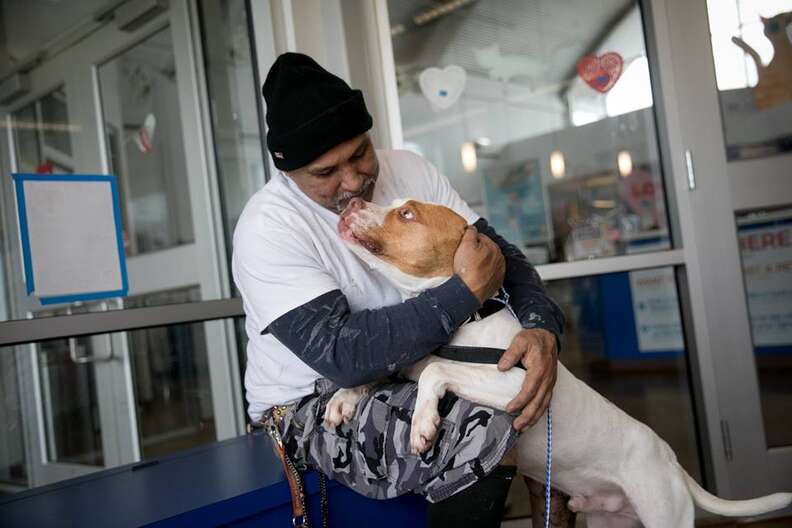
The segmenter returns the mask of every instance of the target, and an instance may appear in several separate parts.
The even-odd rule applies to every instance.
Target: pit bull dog
[[[756,499],[731,501],[711,495],[683,470],[670,446],[645,425],[635,420],[574,376],[560,362],[552,398],[554,444],[553,449],[553,486],[570,496],[569,509],[585,513],[588,527],[624,527],[669,528],[694,526],[694,503],[706,511],[727,516],[755,516],[788,506],[792,501],[792,493],[777,493]],[[453,258],[467,225],[464,219],[446,207],[402,199],[384,208],[355,197],[341,215],[338,226],[340,236],[355,254],[394,283],[406,300],[445,281],[453,274]],[[495,365],[457,362],[430,355],[405,371],[404,376],[418,383],[418,394],[411,426],[411,447],[416,454],[427,450],[434,440],[440,420],[437,405],[447,391],[479,404],[501,409],[519,392],[525,373],[516,368],[501,373]],[[461,326],[449,345],[506,349],[521,326],[510,311],[504,309],[483,319]],[[545,463],[546,423],[544,418],[520,435],[517,445],[518,471],[540,482],[544,480]],[[324,419],[330,427],[352,418],[357,404],[370,385],[337,391],[328,403]]]

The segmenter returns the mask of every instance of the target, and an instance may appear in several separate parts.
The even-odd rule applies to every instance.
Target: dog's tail
[[[709,512],[730,517],[744,517],[760,515],[787,507],[792,503],[792,493],[776,493],[757,498],[745,500],[726,500],[711,494],[704,489],[686,472],[680,467],[688,488],[696,505]]]

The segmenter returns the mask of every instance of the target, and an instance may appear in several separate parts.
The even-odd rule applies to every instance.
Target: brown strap
[[[300,483],[296,480],[297,478],[292,467],[291,468],[287,461],[284,449],[280,446],[276,446],[276,450],[282,463],[290,490],[292,505],[294,519],[305,519],[305,513],[300,498]]]

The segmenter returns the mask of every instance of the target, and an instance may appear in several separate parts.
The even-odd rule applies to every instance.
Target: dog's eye
[[[415,215],[413,211],[409,209],[403,209],[399,211],[399,214],[403,219],[408,220],[413,220],[415,219]]]

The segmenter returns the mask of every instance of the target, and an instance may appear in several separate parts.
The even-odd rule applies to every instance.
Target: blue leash
[[[546,460],[545,491],[545,519],[544,528],[550,528],[550,508],[551,504],[550,500],[551,492],[551,476],[552,454],[552,415],[551,406],[548,404],[547,413],[547,437]],[[517,320],[520,320],[512,308],[508,303],[509,295],[502,286],[498,295],[494,300],[503,303]]]
[[[550,513],[551,479],[552,451],[552,412],[550,406],[548,406],[547,413],[547,437],[546,460],[545,491],[545,518],[544,527],[549,528],[550,524]]]

